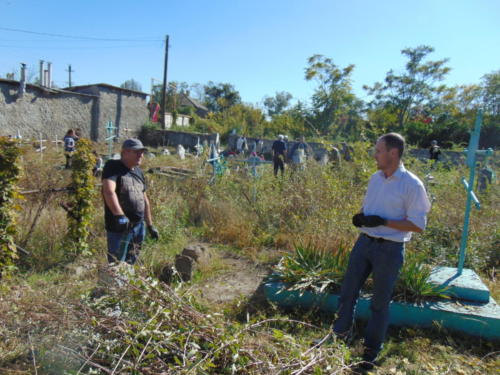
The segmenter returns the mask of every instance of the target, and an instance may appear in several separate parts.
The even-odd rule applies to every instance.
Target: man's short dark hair
[[[390,150],[396,148],[398,151],[399,157],[401,158],[403,154],[405,147],[405,140],[403,136],[397,133],[392,132],[384,135],[379,138],[383,140],[384,140],[386,145],[387,150]]]

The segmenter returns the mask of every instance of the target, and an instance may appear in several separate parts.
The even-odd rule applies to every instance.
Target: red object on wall
[[[152,118],[151,119],[153,123],[159,122],[158,121],[158,116],[160,107],[158,103],[156,103],[152,114]]]

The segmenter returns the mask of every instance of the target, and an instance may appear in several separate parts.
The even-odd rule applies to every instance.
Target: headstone
[[[164,266],[163,266],[160,272],[159,276],[159,280],[167,284],[170,284],[173,280],[173,278],[175,271],[172,264],[168,263]]]
[[[178,254],[175,258],[175,267],[177,271],[180,275],[183,281],[190,281],[195,271],[195,263],[194,259],[188,256]]]
[[[194,273],[201,266],[208,264],[211,258],[211,254],[209,249],[207,246],[200,244],[194,244],[190,245],[183,249],[182,253],[177,255],[175,259],[175,268],[180,275],[183,281],[187,281],[191,280]]]
[[[180,159],[183,160],[185,159],[186,152],[184,148],[180,143],[177,147],[177,154]]]

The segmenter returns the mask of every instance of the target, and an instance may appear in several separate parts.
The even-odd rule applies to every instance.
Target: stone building
[[[143,92],[122,88],[102,83],[89,85],[68,87],[64,90],[80,94],[92,95],[97,97],[95,112],[99,126],[92,127],[92,131],[90,135],[93,140],[102,140],[106,138],[106,125],[110,120],[116,128],[117,135],[124,138],[137,135],[141,128],[148,121],[149,112],[146,101],[148,94]]]
[[[88,137],[95,141],[102,141],[107,137],[105,128],[108,121],[112,121],[117,128],[117,134],[121,137],[136,135],[148,118],[148,112],[146,100],[148,94],[104,84],[99,84],[73,87],[65,89],[59,89],[36,85],[14,80],[0,79],[0,135],[15,135],[19,133],[26,139],[39,138],[41,134],[46,139],[62,138],[69,128],[80,128],[84,137]]]

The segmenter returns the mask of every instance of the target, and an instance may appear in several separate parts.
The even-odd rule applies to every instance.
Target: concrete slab
[[[490,300],[490,293],[488,288],[474,271],[470,269],[463,269],[462,273],[458,276],[457,268],[447,267],[435,267],[432,271],[429,281],[430,283],[438,286],[443,285],[448,286],[448,290],[444,293],[454,298],[482,303],[488,303]]]
[[[488,303],[450,301],[428,302],[420,304],[411,303],[391,302],[390,307],[390,324],[401,326],[433,327],[436,323],[447,329],[492,340],[500,340],[500,307],[491,297]],[[271,281],[264,284],[264,292],[268,300],[282,307],[299,307],[307,309],[316,308],[333,314],[338,308],[338,295],[325,293],[319,294],[307,291],[289,291],[285,289],[290,286],[280,281]],[[367,319],[371,315],[369,296],[364,296],[359,298],[355,313],[356,318]]]

